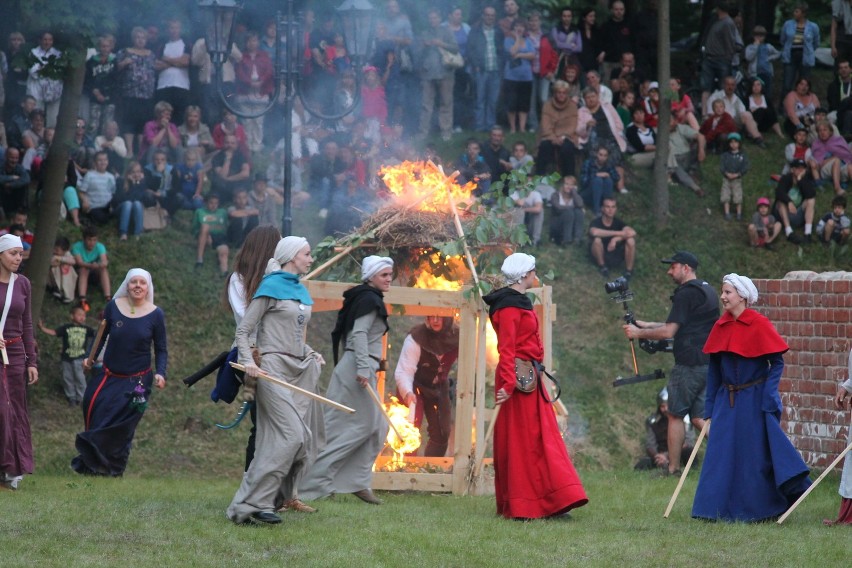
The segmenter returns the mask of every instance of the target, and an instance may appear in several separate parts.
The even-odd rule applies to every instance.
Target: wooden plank
[[[449,492],[452,490],[454,474],[428,474],[397,472],[373,472],[372,479],[372,488],[375,490],[398,491],[406,491]]]
[[[454,455],[453,484],[452,490],[454,494],[460,495],[466,492],[468,471],[471,464],[471,451],[472,447],[471,432],[473,417],[476,359],[476,322],[477,306],[470,302],[461,309],[457,386],[456,393],[456,409]]]
[[[459,291],[451,291],[413,288],[398,286],[392,286],[388,292],[384,293],[386,303],[407,306],[422,306],[458,309],[469,302],[462,294],[470,287],[466,287]],[[340,301],[344,292],[357,284],[336,282],[308,280],[304,282],[315,302],[319,300],[329,300]]]
[[[477,346],[475,398],[475,421],[474,464],[482,460],[485,452],[484,441],[486,413],[489,417],[491,412],[485,406],[486,372],[486,328],[488,316],[484,310],[479,312],[477,319]]]
[[[453,468],[453,458],[448,456],[442,457],[410,456],[405,456],[405,464],[408,466],[421,467],[425,466],[432,467],[438,467],[444,469],[448,472]],[[379,469],[383,468],[392,461],[393,456],[389,455],[379,455],[375,462],[375,466]]]

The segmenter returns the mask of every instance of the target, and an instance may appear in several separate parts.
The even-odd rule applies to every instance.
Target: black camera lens
[[[625,292],[629,287],[629,283],[627,279],[622,276],[610,282],[607,282],[604,284],[606,293],[610,294],[617,293]]]

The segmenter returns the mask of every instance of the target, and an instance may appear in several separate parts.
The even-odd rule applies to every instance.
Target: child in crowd
[[[240,248],[248,233],[253,229],[258,226],[259,213],[258,209],[250,206],[248,192],[244,189],[240,189],[234,195],[234,204],[227,208],[229,221],[227,234],[228,238],[228,243],[236,249]]]
[[[725,221],[732,218],[730,208],[731,200],[736,205],[736,220],[742,220],[742,201],[743,197],[742,184],[742,178],[747,172],[749,168],[749,163],[745,154],[740,150],[741,138],[739,133],[734,132],[728,135],[729,151],[722,154],[720,161],[720,168],[723,178],[721,190],[721,200],[723,207]]]
[[[9,234],[20,237],[22,242],[22,246],[23,250],[22,255],[22,259],[25,261],[29,259],[32,245],[25,240],[24,240],[26,229],[23,224],[12,224],[9,228]],[[24,263],[19,267],[19,271],[23,271]]]
[[[55,241],[49,276],[49,282],[48,286],[53,290],[53,296],[66,304],[71,303],[74,297],[77,286],[78,277],[77,273],[74,269],[76,262],[74,257],[70,251],[71,246],[69,240],[65,237],[58,237]]]
[[[16,225],[24,227],[24,231],[22,235],[19,235],[24,243],[32,245],[34,241],[34,233],[26,228],[28,221],[28,211],[25,209],[18,209],[12,216],[8,227],[0,230],[0,236],[10,233],[12,226],[16,226]]]
[[[757,201],[756,206],[756,210],[748,227],[749,240],[752,247],[757,248],[763,247],[767,250],[772,250],[772,243],[782,232],[782,224],[770,212],[771,204],[769,199],[765,197],[760,197]]]
[[[175,166],[173,174],[175,179],[174,184],[178,187],[177,200],[181,209],[194,210],[198,209],[204,206],[204,200],[202,196],[202,191],[204,180],[204,172],[203,165],[199,159],[198,152],[195,148],[188,148],[184,155],[184,162]]]
[[[281,221],[279,213],[279,208],[283,205],[284,201],[283,195],[270,185],[265,175],[261,173],[257,173],[254,178],[252,187],[252,191],[248,195],[248,207],[258,210],[258,225],[278,225]]]
[[[808,131],[804,125],[800,125],[795,131],[793,137],[793,141],[785,146],[785,162],[782,170],[782,174],[790,173],[790,163],[796,160],[801,160],[805,162],[810,170],[815,179],[819,179],[819,168],[817,163],[813,156],[808,139]]]
[[[575,242],[581,243],[584,232],[584,204],[578,190],[576,177],[572,176],[565,176],[562,180],[559,191],[554,193],[551,200],[550,237],[553,242],[559,246],[569,245]]]
[[[764,84],[764,95],[770,105],[772,98],[771,88],[774,76],[774,68],[771,62],[781,57],[781,53],[773,46],[766,42],[767,31],[765,27],[758,25],[753,30],[753,43],[745,48],[745,59],[748,64],[748,77],[758,77]]]
[[[513,223],[517,225],[523,224],[526,228],[527,234],[531,242],[532,246],[537,247],[540,243],[544,217],[544,203],[540,192],[536,189],[531,189],[527,195],[521,196],[520,192],[516,190],[511,193],[510,198],[514,201],[515,205],[513,212]]]
[[[44,323],[40,321],[38,325],[40,330],[47,335],[58,337],[62,340],[61,359],[61,374],[64,392],[70,406],[80,406],[87,384],[82,364],[90,349],[96,331],[86,324],[86,311],[82,306],[76,305],[70,309],[70,322],[53,329],[45,327]]]
[[[520,141],[514,143],[512,153],[509,160],[511,165],[511,169],[514,170],[524,169],[529,172],[532,171],[533,165],[533,157],[528,153],[527,148],[524,142]]]
[[[147,193],[145,175],[141,164],[135,160],[131,160],[127,165],[123,182],[117,191],[114,202],[115,208],[119,218],[119,232],[121,241],[127,240],[132,221],[133,227],[133,233],[137,238],[144,230],[144,203]]]
[[[843,195],[836,195],[831,202],[832,210],[824,215],[817,224],[817,233],[821,241],[828,245],[832,240],[840,245],[846,244],[849,239],[850,231],[850,218],[844,213],[847,205],[847,198]]]
[[[220,272],[223,277],[228,275],[228,264],[229,248],[227,243],[228,215],[227,211],[219,206],[219,196],[212,192],[207,195],[204,208],[197,209],[194,213],[192,229],[197,238],[197,258],[195,266],[197,270],[203,266],[204,251],[208,245],[216,251],[218,259]]]
[[[732,116],[725,111],[725,103],[720,99],[715,99],[712,104],[712,108],[713,114],[706,119],[701,125],[699,132],[705,137],[708,149],[717,154],[724,151],[728,134],[737,132],[738,128]]]
[[[471,138],[466,141],[465,153],[459,159],[456,164],[456,168],[460,173],[458,178],[459,183],[463,185],[470,182],[475,182],[476,186],[473,191],[473,196],[480,197],[490,192],[491,175],[489,167],[480,153],[480,143],[475,139]]]
[[[94,158],[95,168],[88,171],[79,183],[78,187],[82,210],[87,213],[95,224],[105,224],[110,216],[110,206],[116,191],[116,180],[114,175],[106,170],[109,164],[107,154],[103,152],[97,152]]]
[[[86,226],[82,232],[83,240],[75,242],[71,249],[71,253],[74,257],[78,273],[77,291],[80,304],[86,312],[90,311],[87,296],[88,285],[90,280],[98,280],[107,302],[111,299],[111,287],[108,269],[108,262],[107,249],[98,239],[98,229],[94,226]]]

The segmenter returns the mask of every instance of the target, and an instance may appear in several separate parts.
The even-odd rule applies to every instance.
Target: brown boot
[[[379,505],[383,502],[375,496],[371,489],[367,488],[353,493],[352,494],[368,504]]]
[[[293,498],[295,499],[290,499],[284,502],[282,506],[277,511],[282,512],[288,510],[293,510],[302,513],[316,513],[318,510],[306,504],[299,499]]]

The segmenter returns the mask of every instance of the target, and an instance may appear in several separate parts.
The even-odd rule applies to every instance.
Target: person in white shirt
[[[739,98],[735,92],[736,88],[736,81],[734,77],[729,76],[724,78],[723,83],[723,88],[712,93],[708,99],[706,104],[705,109],[712,109],[713,102],[716,100],[722,100],[725,105],[725,111],[732,116],[740,129],[744,128],[747,134],[755,144],[762,148],[766,147],[764,140],[752,115],[747,109],[743,101]]]
[[[190,98],[190,85],[189,70],[191,45],[181,37],[182,25],[180,21],[176,19],[168,20],[168,40],[163,46],[154,65],[155,69],[159,72],[155,96],[155,101],[165,101],[171,104],[174,110],[174,116],[182,117]]]

